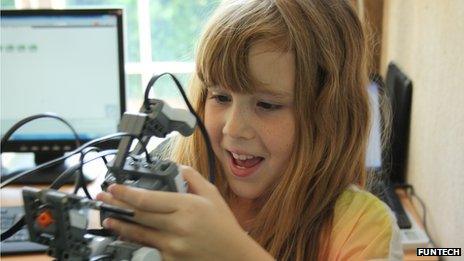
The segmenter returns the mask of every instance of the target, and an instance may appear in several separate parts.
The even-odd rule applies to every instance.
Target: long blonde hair
[[[367,90],[368,76],[367,67],[366,42],[361,23],[348,0],[235,0],[222,3],[208,23],[199,43],[196,62],[196,73],[190,85],[190,98],[199,115],[203,119],[207,86],[217,85],[235,92],[252,92],[255,85],[248,69],[248,54],[250,47],[261,41],[273,43],[280,51],[290,51],[294,53],[296,66],[295,78],[294,115],[296,124],[295,145],[285,174],[264,196],[262,207],[249,234],[278,260],[313,260],[324,257],[328,248],[335,203],[340,194],[351,184],[364,185],[366,177],[365,157],[369,128],[369,104]],[[171,145],[170,159],[191,166],[207,177],[208,173],[206,147],[200,132],[196,131],[191,137],[177,139]],[[217,166],[216,185],[227,200],[229,196],[228,189],[221,166]]]

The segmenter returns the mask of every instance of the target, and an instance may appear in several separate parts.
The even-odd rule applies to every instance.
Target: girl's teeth
[[[248,155],[242,155],[238,154],[231,152],[233,153],[231,153],[234,158],[240,160],[247,160],[255,158],[254,156]]]

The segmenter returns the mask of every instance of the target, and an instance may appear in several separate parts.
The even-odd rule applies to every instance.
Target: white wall
[[[416,191],[425,201],[427,208],[427,221],[431,236],[439,247],[460,247],[464,249],[464,0],[385,0],[384,5],[383,34],[382,44],[381,71],[385,77],[388,62],[393,60],[413,80],[413,96],[408,170],[407,171],[407,181],[414,185]]]

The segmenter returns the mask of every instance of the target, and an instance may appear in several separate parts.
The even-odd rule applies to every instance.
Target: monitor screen
[[[91,9],[87,10],[1,10],[1,131],[2,137],[12,125],[25,117],[44,112],[53,112],[69,121],[77,131],[81,141],[86,141],[116,132],[121,115],[125,110],[123,41],[122,28],[122,9]],[[26,125],[15,133],[2,151],[29,152],[67,151],[74,148],[74,136],[66,126],[56,121],[39,119]]]
[[[371,123],[366,156],[366,166],[368,169],[377,170],[381,169],[382,165],[382,143],[381,139],[382,131],[382,118],[380,104],[379,88],[380,88],[379,84],[375,81],[372,81],[368,88],[369,97],[371,112]]]

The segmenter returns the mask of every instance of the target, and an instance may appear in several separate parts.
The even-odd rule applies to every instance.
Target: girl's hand
[[[216,187],[203,178],[199,173],[190,167],[180,166],[179,170],[188,184],[190,193],[178,193],[148,190],[121,185],[111,185],[108,189],[108,193],[102,192],[96,198],[106,203],[133,209],[135,213],[134,219],[137,224],[110,218],[105,220],[103,225],[114,231],[125,239],[157,248],[161,253],[164,260],[176,260],[180,259],[195,260],[271,260],[272,258],[265,250],[243,231],[228,206],[221,196]]]

